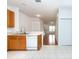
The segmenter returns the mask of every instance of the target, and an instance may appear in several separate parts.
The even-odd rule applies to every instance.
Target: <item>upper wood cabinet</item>
[[[9,28],[14,27],[14,18],[15,20],[14,16],[14,12],[10,10],[7,10],[7,27]]]

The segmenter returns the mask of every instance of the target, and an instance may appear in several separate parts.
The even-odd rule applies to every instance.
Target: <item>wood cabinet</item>
[[[10,10],[7,10],[7,27],[9,28],[14,27],[14,12]]]
[[[42,35],[38,35],[38,49],[39,51],[42,46]]]
[[[43,45],[49,45],[49,34],[45,34],[43,42]]]
[[[26,48],[26,36],[22,36],[14,35],[10,35],[6,38],[8,38],[7,43],[8,47],[7,45],[8,50],[25,50]]]
[[[8,37],[7,44],[8,45],[7,48],[10,49],[17,49],[17,36],[8,36],[7,39]]]
[[[26,36],[18,36],[18,48],[21,49],[26,49]]]
[[[7,45],[8,51],[12,50],[10,51],[15,50],[13,51],[18,50],[16,51],[23,50],[28,50],[29,46],[32,50],[32,48],[35,49],[33,48],[40,50],[42,46],[42,35],[30,36],[29,38],[28,35],[26,39],[26,35],[8,35],[7,40]]]

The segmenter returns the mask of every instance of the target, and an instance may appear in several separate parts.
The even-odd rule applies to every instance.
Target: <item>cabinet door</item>
[[[15,36],[8,36],[8,42],[7,43],[8,47],[7,45],[8,49],[17,49],[17,37]]]
[[[26,49],[26,36],[18,36],[17,45],[18,45],[18,49]]]
[[[42,46],[42,35],[38,35],[38,51]]]
[[[13,11],[7,10],[7,27],[14,27],[14,12]]]

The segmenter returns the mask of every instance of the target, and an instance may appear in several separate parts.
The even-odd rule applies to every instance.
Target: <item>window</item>
[[[50,31],[55,31],[55,26],[49,26],[49,31],[52,32]]]

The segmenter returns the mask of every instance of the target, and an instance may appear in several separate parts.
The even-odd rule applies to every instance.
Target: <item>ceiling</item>
[[[8,0],[8,4],[11,4],[14,5],[20,8],[19,9],[27,15],[32,17],[36,17],[37,14],[40,15],[40,19],[42,19],[44,21],[44,23],[48,23],[50,20],[55,20],[57,16],[57,13],[58,13],[58,8],[59,8],[59,0],[41,0],[41,2],[35,2],[35,0]],[[62,3],[62,4],[60,4],[60,6],[68,6],[70,3],[68,5],[66,5],[66,3]],[[64,2],[64,0],[60,0],[60,1]],[[66,1],[66,0],[65,0]]]

